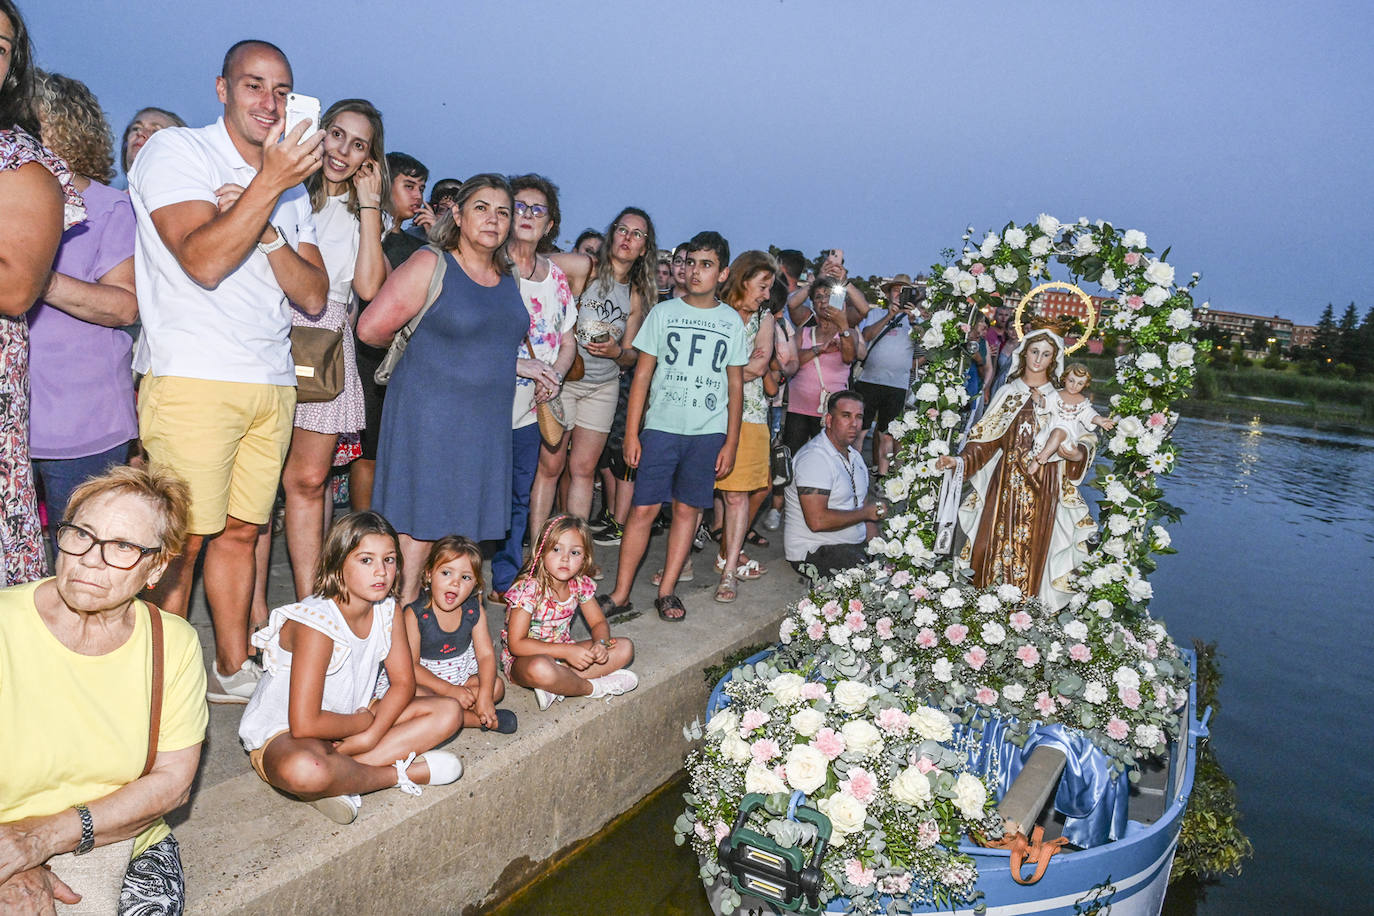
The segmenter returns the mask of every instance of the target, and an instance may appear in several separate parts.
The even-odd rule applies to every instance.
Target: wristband
[[[80,842],[74,851],[74,855],[83,855],[93,850],[95,837],[92,816],[87,806],[82,803],[72,806],[80,818],[81,832]]]
[[[265,255],[268,255],[286,245],[286,241],[284,235],[279,228],[273,226],[274,231],[277,233],[277,237],[274,241],[267,243],[258,242],[256,246],[259,251]]]

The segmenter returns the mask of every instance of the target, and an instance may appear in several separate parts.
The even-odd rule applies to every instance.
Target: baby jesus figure
[[[1076,362],[1067,367],[1061,379],[1061,388],[1048,398],[1037,391],[1032,392],[1038,407],[1049,409],[1052,422],[1037,435],[1034,455],[1026,469],[1033,475],[1038,475],[1041,468],[1052,460],[1063,459],[1079,459],[1081,455],[1076,443],[1084,435],[1093,433],[1093,426],[1110,431],[1116,424],[1112,418],[1100,416],[1095,410],[1089,397],[1085,393],[1093,377],[1085,364]]]

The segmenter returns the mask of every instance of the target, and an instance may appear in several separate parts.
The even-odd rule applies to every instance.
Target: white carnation
[[[1120,666],[1113,673],[1112,678],[1117,687],[1122,690],[1138,690],[1140,686],[1140,678],[1138,673],[1135,669],[1128,666]]]
[[[961,296],[968,296],[973,294],[978,288],[978,278],[967,272],[961,271],[952,284],[956,293]]]
[[[1021,683],[1008,683],[1002,689],[1002,695],[1008,700],[1012,702],[1019,702],[1025,698],[1026,688]]]
[[[952,664],[948,659],[942,658],[935,661],[932,666],[932,674],[938,682],[947,683],[952,679]]]
[[[950,265],[945,268],[941,275],[941,279],[945,282],[951,284],[955,282],[960,272],[956,266]]]
[[[1104,703],[1108,697],[1108,692],[1105,686],[1099,682],[1089,682],[1084,689],[1084,700],[1094,705]]]
[[[1109,268],[1104,271],[1099,281],[1100,286],[1107,291],[1115,291],[1119,286],[1119,281],[1114,272]]]
[[[1051,242],[1049,238],[1044,236],[1036,237],[1030,244],[1029,249],[1030,254],[1036,258],[1043,258],[1051,250]]]
[[[997,595],[1000,600],[1008,603],[1020,600],[1022,596],[1021,590],[1018,586],[1011,584],[1002,584],[997,587]]]
[[[1083,256],[1093,254],[1099,250],[1099,244],[1091,233],[1082,233],[1075,238],[1073,253],[1078,256]]]
[[[1149,371],[1162,368],[1162,362],[1157,353],[1147,351],[1141,354],[1137,357],[1136,364],[1137,368],[1143,371]]]
[[[994,621],[989,621],[984,623],[981,629],[980,634],[984,642],[990,645],[996,645],[1002,643],[1006,636],[1006,632],[1004,627]]]
[[[993,292],[997,288],[992,274],[985,272],[978,276],[977,281],[977,285],[978,289],[984,292]]]
[[[993,257],[1001,240],[995,233],[989,232],[981,244],[979,250],[980,255],[985,259]]]
[[[951,429],[960,424],[962,418],[959,413],[951,410],[943,410],[940,415],[940,426],[945,429]]]
[[[994,268],[993,274],[997,282],[1004,285],[1010,285],[1015,283],[1019,278],[1019,272],[1015,266],[1009,265],[1000,265]]]
[[[1158,286],[1151,286],[1145,292],[1142,297],[1143,302],[1147,305],[1152,307],[1156,307],[1164,303],[1169,297],[1168,291],[1164,287]]]
[[[1129,532],[1131,527],[1129,518],[1121,514],[1113,514],[1108,519],[1107,525],[1110,532],[1113,536],[1122,536]]]
[[[1088,635],[1088,629],[1085,623],[1080,620],[1073,620],[1064,626],[1064,632],[1066,636],[1076,641],[1084,641]]]
[[[1185,308],[1175,308],[1170,313],[1167,319],[1167,323],[1170,328],[1177,330],[1184,330],[1190,328],[1193,324],[1193,319],[1192,312]]]
[[[1152,535],[1156,543],[1159,548],[1168,548],[1171,544],[1171,535],[1162,526],[1156,525],[1151,528]]]
[[[961,592],[956,588],[947,588],[940,594],[940,602],[946,609],[955,609],[963,606],[963,597]]]
[[[933,402],[937,400],[939,396],[939,388],[931,382],[924,382],[918,388],[915,395],[917,400],[923,402]]]
[[[1024,230],[1016,226],[1012,226],[1006,230],[1003,236],[1003,240],[1010,248],[1017,249],[1024,247],[1027,241],[1027,236]]]
[[[954,802],[965,818],[972,820],[980,820],[983,816],[983,809],[987,799],[986,787],[981,780],[969,773],[962,773],[958,778],[954,787]]]
[[[1060,221],[1053,217],[1042,212],[1037,219],[1037,227],[1047,236],[1053,236],[1057,234],[1061,227]]]
[[[1123,235],[1122,242],[1125,247],[1136,249],[1142,249],[1147,247],[1147,238],[1144,232],[1133,229],[1129,229]]]

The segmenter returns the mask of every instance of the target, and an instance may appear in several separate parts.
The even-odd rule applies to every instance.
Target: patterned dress
[[[0,555],[4,568],[4,585],[13,585],[41,578],[48,575],[29,453],[29,394],[28,323],[24,317],[0,317],[0,515]],[[40,145],[34,138],[18,128],[0,131],[0,171],[15,170],[31,162],[39,162],[61,182],[65,197],[63,231],[85,220],[85,207],[65,163]]]
[[[530,614],[528,637],[542,642],[566,644],[574,642],[570,632],[572,621],[581,603],[594,597],[596,589],[595,583],[590,577],[583,575],[570,580],[570,595],[566,601],[559,601],[551,594],[540,595],[540,586],[531,576],[518,580],[504,596],[510,609],[520,608]],[[501,633],[503,669],[508,680],[515,658],[509,650],[508,630],[504,627]]]

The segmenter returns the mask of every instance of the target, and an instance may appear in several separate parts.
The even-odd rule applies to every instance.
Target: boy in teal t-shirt
[[[688,294],[656,305],[647,315],[632,344],[640,353],[628,402],[624,452],[626,465],[638,468],[632,510],[622,537],[615,590],[598,598],[606,614],[622,613],[629,609],[629,594],[648,543],[650,529],[662,503],[671,499],[674,508],[666,561],[655,605],[661,620],[680,622],[686,613],[674,590],[686,562],[702,510],[711,505],[715,481],[733,469],[741,425],[743,369],[750,355],[743,323],[736,312],[716,299],[716,290],[728,275],[729,246],[717,232],[698,233],[687,245]]]

